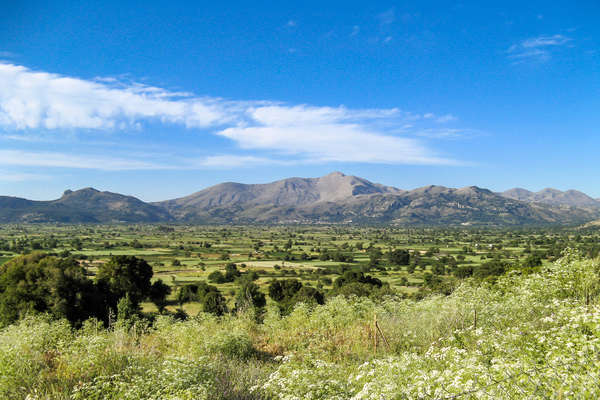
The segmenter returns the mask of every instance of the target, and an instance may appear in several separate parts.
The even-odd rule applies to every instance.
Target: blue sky
[[[92,187],[133,195],[145,200],[160,200],[182,196],[223,181],[261,183],[292,176],[315,177],[336,170],[406,189],[432,184],[456,187],[475,185],[501,191],[512,187],[578,189],[600,198],[600,128],[600,5],[597,1],[463,2],[430,1],[398,2],[262,2],[108,1],[101,2],[21,1],[4,5],[0,18],[0,194],[39,199],[58,198],[66,188]]]

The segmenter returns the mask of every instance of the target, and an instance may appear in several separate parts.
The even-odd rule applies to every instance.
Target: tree
[[[337,278],[333,283],[333,288],[330,294],[333,295],[343,295],[348,296],[352,295],[361,296],[374,296],[379,297],[386,294],[392,294],[388,284],[384,284],[381,280],[357,271],[346,271],[342,276]]]
[[[530,254],[522,263],[522,267],[527,268],[534,268],[542,265],[542,259],[540,255],[536,253],[534,254]]]
[[[335,280],[333,284],[334,288],[340,288],[346,284],[353,283],[359,283],[380,287],[384,284],[380,279],[372,277],[361,272],[353,271],[346,271],[343,275]]]
[[[486,278],[492,276],[496,276],[503,275],[507,270],[509,266],[505,261],[495,260],[487,262],[481,265],[473,271],[473,276],[481,279]]]
[[[219,284],[227,282],[225,277],[222,272],[218,271],[213,271],[207,277],[210,282],[213,282]]]
[[[126,328],[130,328],[139,318],[140,312],[141,311],[139,305],[133,302],[130,298],[128,293],[118,301],[117,306],[117,323],[121,326]]]
[[[400,249],[396,249],[398,250],[393,250],[387,253],[387,257],[390,264],[397,265],[409,265],[410,261],[410,253],[406,250]]]
[[[235,263],[230,263],[226,265],[225,270],[225,281],[228,282],[232,282],[237,278],[241,276],[241,272],[237,269],[237,267]]]
[[[454,276],[458,278],[466,278],[473,275],[473,270],[474,272],[473,266],[469,265],[461,265],[456,268],[453,272]]]
[[[435,261],[432,266],[432,273],[436,275],[444,275],[445,273],[445,267],[442,262],[438,261]]]
[[[216,286],[209,285],[204,282],[198,282],[200,283],[184,285],[180,288],[177,294],[177,300],[180,306],[187,302],[195,301],[201,303],[204,312],[212,313],[217,315],[221,315],[227,312],[226,300]]]
[[[59,258],[39,252],[35,252],[28,255],[19,257],[4,264],[0,270],[0,325],[5,325],[14,322],[24,315],[30,313],[47,312],[58,318],[66,318],[75,326],[92,316],[106,321],[107,312],[104,295],[86,275],[84,270],[74,258]]]
[[[239,287],[236,294],[236,309],[241,310],[250,307],[261,308],[266,305],[266,299],[264,294],[260,290],[259,286],[252,281],[247,279],[239,279]]]
[[[160,279],[153,283],[150,289],[149,299],[155,304],[158,309],[159,313],[163,312],[167,304],[166,298],[171,292],[171,288]]]
[[[294,305],[301,302],[304,303],[314,303],[322,305],[325,301],[323,293],[316,289],[310,286],[303,285],[293,296],[290,303]]]
[[[227,311],[226,300],[222,294],[217,290],[215,291],[211,291],[205,294],[201,302],[202,306],[204,312],[211,313],[219,316],[225,314]]]
[[[98,272],[98,283],[106,285],[111,292],[112,296],[111,302],[116,306],[116,302],[127,294],[134,304],[139,304],[142,300],[150,295],[151,285],[151,278],[153,274],[152,268],[145,260],[132,256],[123,256],[114,256],[106,263],[100,265]]]
[[[368,252],[369,257],[371,266],[372,265],[377,265],[380,261],[383,255],[380,249],[375,247],[371,247]]]
[[[302,287],[302,283],[296,279],[285,279],[283,280],[273,280],[270,284],[268,288],[269,297],[277,302],[281,302],[294,296]]]
[[[309,286],[304,285],[299,281],[295,279],[286,279],[284,280],[275,280],[270,283],[269,288],[269,297],[278,303],[280,309],[283,314],[287,314],[292,311],[295,305],[300,302],[309,303],[324,304],[324,297],[323,293],[316,289]]]

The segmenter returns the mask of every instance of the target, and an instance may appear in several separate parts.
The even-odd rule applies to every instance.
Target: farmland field
[[[36,260],[63,260],[82,268],[90,282],[102,281],[107,266],[126,260],[145,263],[151,267],[151,283],[161,282],[169,287],[164,302],[141,296],[138,311],[114,314],[106,319],[60,319],[60,309],[50,307],[48,312],[23,312],[0,330],[0,394],[1,398],[80,399],[96,398],[285,399],[482,398],[519,398],[520,393],[531,393],[533,398],[594,396],[600,392],[597,384],[600,316],[596,298],[600,292],[598,257],[600,234],[597,229],[412,229],[336,226],[218,226],[140,225],[6,225],[0,227],[0,269],[31,265]],[[224,301],[211,304],[203,290]],[[256,288],[243,307],[244,292]],[[8,300],[2,300],[0,311],[6,310]]]
[[[431,292],[431,288],[423,285],[425,274],[434,272],[441,284],[456,285],[457,267],[468,266],[475,269],[492,260],[515,264],[537,255],[542,263],[547,263],[557,258],[566,246],[577,247],[593,255],[598,254],[598,234],[564,230],[526,230],[514,231],[492,230],[361,228],[327,227],[253,227],[249,226],[203,227],[141,225],[137,226],[33,226],[3,226],[0,230],[0,264],[23,251],[39,250],[74,255],[93,275],[99,264],[106,262],[111,256],[132,255],[145,259],[153,267],[154,277],[175,288],[192,282],[207,281],[211,272],[222,270],[227,264],[234,263],[242,272],[255,271],[260,278],[256,281],[266,293],[265,287],[272,279],[295,278],[324,290],[331,289],[331,283],[343,270],[352,269],[363,271],[387,283],[400,295],[420,295]],[[392,249],[406,249],[412,255],[407,265],[393,265],[384,255]],[[233,283],[214,283],[231,302]],[[151,303],[144,303],[145,311],[155,311]],[[184,304],[183,309],[194,308],[194,304]],[[176,306],[173,302],[168,308],[173,311]],[[342,261],[333,259],[341,254]]]

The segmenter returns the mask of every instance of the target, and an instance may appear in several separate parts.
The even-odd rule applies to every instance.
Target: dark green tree
[[[225,314],[227,311],[226,299],[224,297],[218,290],[208,292],[204,295],[201,301],[202,307],[204,312],[211,313],[219,316]]]
[[[158,309],[159,313],[163,312],[167,304],[166,298],[171,292],[171,287],[166,284],[160,279],[153,283],[150,289],[149,299],[155,304]]]
[[[266,299],[264,294],[260,290],[259,286],[251,280],[242,278],[238,281],[239,285],[236,295],[235,302],[237,310],[242,310],[251,307],[258,308],[263,308],[266,304]]]
[[[150,295],[151,285],[151,280],[153,273],[152,268],[145,260],[132,256],[120,255],[122,256],[114,256],[106,263],[100,265],[97,276],[99,284],[104,285],[109,288],[112,296],[111,301],[111,306],[127,295],[134,304],[138,304]]]
[[[90,317],[94,317],[105,320],[107,311],[103,294],[86,275],[84,270],[75,259],[69,258],[64,259],[37,252],[28,255],[19,257],[4,264],[0,270],[0,325],[10,324],[24,315],[32,313],[49,313],[59,318],[65,318],[75,325]]]
[[[410,254],[407,250],[399,249],[389,251],[386,255],[390,264],[397,265],[409,265],[410,261]]]

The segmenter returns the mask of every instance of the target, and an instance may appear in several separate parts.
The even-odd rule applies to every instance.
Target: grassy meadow
[[[115,320],[108,326],[95,319],[86,320],[80,328],[46,314],[27,315],[0,330],[0,398],[15,399],[441,399],[596,398],[600,395],[600,303],[600,264],[597,259],[600,236],[596,230],[526,230],[410,229],[339,227],[249,227],[117,226],[1,226],[0,234],[1,261],[35,250],[77,259],[93,280],[101,265],[115,255],[135,255],[152,265],[153,280],[160,279],[173,289],[161,314],[152,302],[141,303],[144,318],[129,321]],[[268,299],[265,307],[234,310],[238,282],[211,283],[209,275],[233,262],[241,274],[256,273],[255,282]],[[324,304],[298,302],[287,313],[268,295],[271,281],[295,279],[325,294]],[[221,316],[205,313],[200,302],[177,302],[178,289],[197,281],[212,284],[225,296],[229,311]],[[347,271],[360,271],[383,282],[389,290],[366,295],[338,294],[335,282]],[[397,264],[390,255],[396,249],[406,250],[410,257]]]

